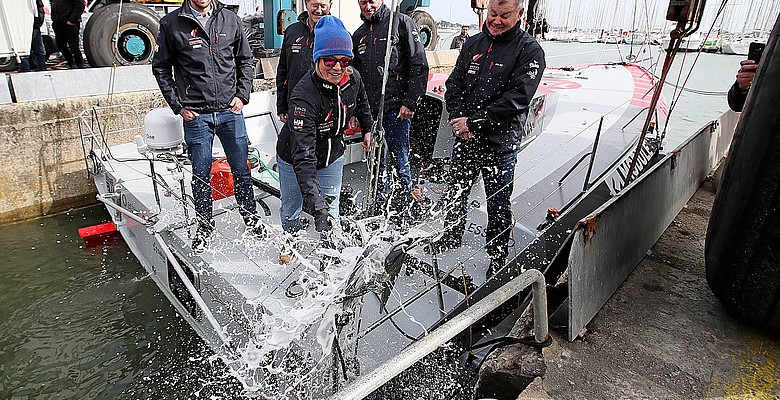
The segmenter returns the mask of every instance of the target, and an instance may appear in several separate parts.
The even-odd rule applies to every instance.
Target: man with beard
[[[198,223],[192,246],[193,252],[201,252],[207,247],[214,233],[213,206],[211,194],[210,177],[212,162],[212,146],[215,135],[220,139],[233,175],[236,200],[248,231],[257,237],[264,237],[264,227],[256,213],[252,181],[247,163],[248,141],[242,107],[249,102],[252,85],[253,63],[252,54],[239,17],[219,2],[211,0],[185,0],[181,7],[162,17],[157,42],[159,47],[154,56],[152,69],[161,91],[174,113],[181,115],[184,120],[184,130],[189,158],[192,162],[192,189]]]

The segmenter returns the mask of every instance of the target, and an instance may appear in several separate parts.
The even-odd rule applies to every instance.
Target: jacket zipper
[[[337,97],[336,108],[338,109],[337,114],[337,123],[335,127],[337,137],[341,126],[342,120],[341,95],[341,88],[337,84],[336,89],[337,93]],[[326,166],[330,165],[331,154],[332,146],[332,142],[336,137],[330,137],[327,142],[328,144],[328,148],[325,165]]]
[[[211,41],[211,37],[215,37],[215,42],[219,42],[215,30],[210,32],[201,24],[199,20],[190,14],[184,14],[185,17],[193,20],[202,30],[207,37],[207,41],[209,48],[209,61],[211,66],[212,72],[212,76],[216,76],[216,71],[214,59],[213,47]],[[211,108],[217,109],[218,105],[218,94],[217,81],[218,80],[214,79],[213,89],[214,91],[214,100]],[[214,7],[211,18],[216,18],[218,9],[215,5]],[[213,22],[212,25],[213,28]]]

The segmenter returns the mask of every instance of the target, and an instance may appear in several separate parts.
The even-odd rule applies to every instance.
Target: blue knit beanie
[[[344,26],[341,20],[329,15],[327,15],[320,18],[315,27],[314,31],[315,37],[313,51],[313,60],[315,61],[322,57],[337,55],[347,56],[353,58],[353,45],[351,36]]]

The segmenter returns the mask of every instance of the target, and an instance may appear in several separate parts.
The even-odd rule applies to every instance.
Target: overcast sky
[[[639,30],[644,30],[649,24],[651,28],[662,28],[666,31],[665,18],[669,0],[538,0],[542,4],[549,23],[555,27],[565,26],[583,28],[612,28],[630,30],[633,25]],[[726,10],[715,25],[716,30],[723,23],[723,29],[738,32],[747,24],[747,31],[754,27],[771,29],[780,11],[780,0],[728,0]],[[431,0],[431,6],[425,9],[438,21],[443,20],[459,23],[477,24],[477,15],[470,9],[470,0]],[[706,4],[702,30],[708,30],[723,0],[710,0]]]

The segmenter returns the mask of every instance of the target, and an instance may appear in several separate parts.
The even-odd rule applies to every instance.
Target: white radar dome
[[[177,147],[183,142],[184,134],[182,119],[180,115],[175,115],[170,108],[161,108],[152,110],[148,112],[144,119],[144,128],[146,143],[149,148],[155,150],[171,149]]]

